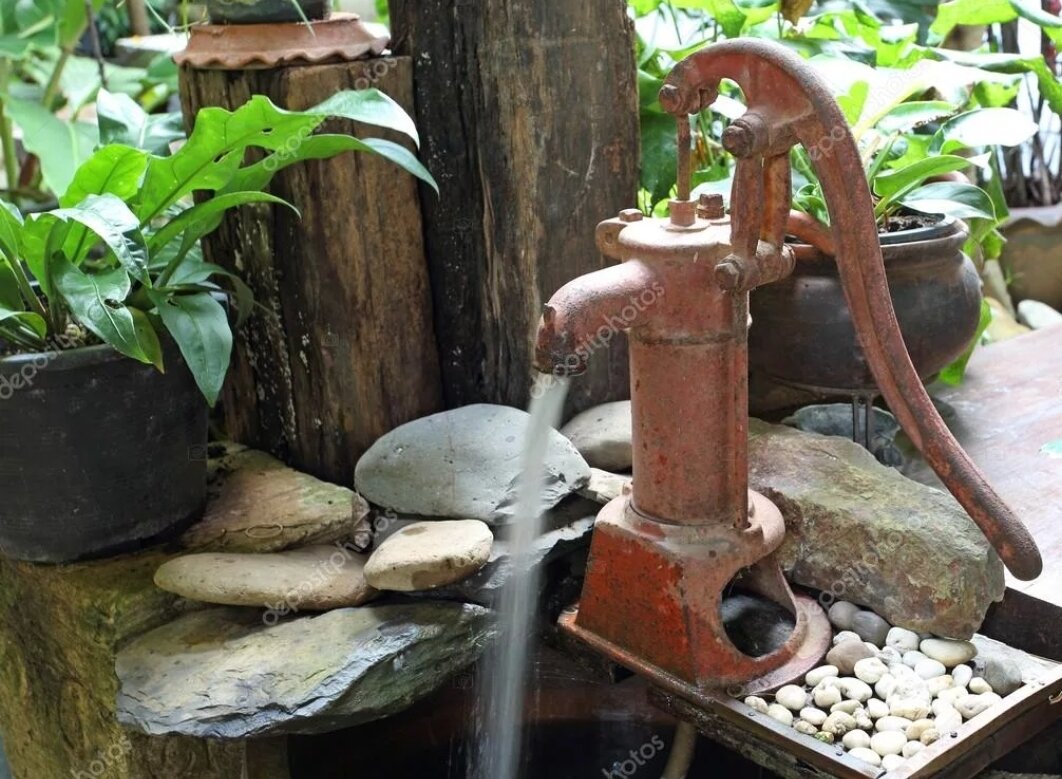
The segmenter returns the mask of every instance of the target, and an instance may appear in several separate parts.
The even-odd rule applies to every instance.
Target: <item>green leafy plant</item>
[[[313,134],[326,117],[341,117],[402,132],[416,142],[418,135],[408,115],[392,100],[375,89],[345,91],[306,111],[283,111],[263,96],[255,96],[235,111],[207,107],[199,112],[187,142],[171,155],[162,153],[173,130],[164,120],[146,115],[128,96],[101,94],[100,147],[76,170],[56,209],[26,216],[10,204],[0,202],[0,342],[12,351],[48,351],[70,338],[76,344],[98,340],[130,358],[165,369],[160,338],[172,337],[208,403],[215,404],[229,363],[233,336],[224,302],[230,300],[241,318],[249,313],[251,298],[247,287],[225,269],[205,262],[196,248],[199,240],[217,227],[226,211],[252,202],[295,207],[262,190],[278,170],[303,160],[325,158],[350,150],[380,155],[435,187],[432,177],[408,149],[392,141],[339,134]],[[251,147],[265,152],[256,162],[247,162]],[[192,193],[213,195],[193,204]]]

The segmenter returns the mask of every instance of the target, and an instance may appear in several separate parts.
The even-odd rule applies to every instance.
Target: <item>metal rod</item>
[[[689,116],[685,114],[677,118],[677,143],[678,149],[677,200],[690,200],[691,178],[691,129]]]

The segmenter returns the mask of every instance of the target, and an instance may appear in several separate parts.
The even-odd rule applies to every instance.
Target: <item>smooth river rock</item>
[[[318,479],[290,468],[266,453],[227,443],[210,446],[210,500],[202,519],[188,529],[180,539],[181,547],[197,551],[273,552],[297,547],[351,540],[369,513],[369,507],[363,498],[351,490]]]
[[[365,557],[353,549],[339,545],[317,545],[278,553],[203,553],[180,556],[164,563],[155,574],[154,582],[162,589],[193,600],[222,605],[266,607],[281,612],[304,610],[324,610],[364,604],[376,595],[376,590],[367,583],[364,573]]]
[[[966,639],[979,627],[991,602],[1001,599],[1004,589],[1003,565],[975,524],[950,495],[915,482],[878,463],[872,455],[853,442],[772,425],[750,419],[750,487],[768,496],[779,506],[785,518],[787,535],[778,555],[790,579],[871,609],[888,621],[911,630]]]
[[[576,415],[561,428],[560,433],[568,438],[591,466],[608,471],[626,471],[632,468],[632,434],[631,401],[623,400],[604,404],[588,409]]]
[[[522,466],[522,451],[530,417],[526,412],[505,406],[477,404],[439,413],[404,424],[377,440],[359,460],[355,470],[355,487],[368,501],[401,514],[430,518],[474,518],[492,525],[512,522]],[[550,431],[545,461],[546,483],[543,493],[543,509],[550,508],[589,482],[590,467],[568,439],[555,430]]]
[[[493,633],[491,611],[469,604],[422,602],[335,610],[316,616],[302,616],[266,626],[259,611],[232,607],[194,611],[135,640],[117,655],[116,671],[120,686],[117,701],[118,721],[136,730],[153,735],[181,734],[201,738],[241,738],[276,734],[325,732],[377,719],[401,710],[440,687],[453,674],[474,662]]]
[[[365,564],[365,577],[370,585],[380,590],[411,591],[428,590],[463,580],[483,567],[489,559],[493,542],[493,536],[489,527],[479,520],[440,520],[408,524],[387,537],[373,553]]]

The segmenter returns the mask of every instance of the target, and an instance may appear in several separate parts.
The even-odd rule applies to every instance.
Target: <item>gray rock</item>
[[[860,611],[852,617],[850,629],[863,639],[879,648],[884,646],[890,627],[889,623],[872,611]]]
[[[868,648],[862,641],[854,640],[848,640],[834,646],[827,654],[825,660],[827,664],[835,666],[842,676],[851,676],[854,672],[855,665],[858,661],[875,656],[873,651]]]
[[[524,411],[504,406],[477,404],[435,414],[400,426],[377,440],[356,464],[355,481],[358,491],[370,502],[402,514],[424,517],[478,519],[493,525],[512,521],[522,467],[522,451],[529,415]],[[549,508],[589,482],[590,468],[571,443],[557,431],[551,431],[546,456],[546,484],[543,494],[543,509]]]
[[[854,604],[844,601],[837,601],[830,606],[828,613],[828,618],[831,624],[839,631],[851,631],[853,617],[860,612],[859,607]]]
[[[852,442],[750,420],[750,487],[767,495],[779,506],[786,520],[787,535],[779,556],[790,580],[869,607],[885,619],[915,631],[931,631],[939,635],[968,637],[979,627],[991,602],[1001,598],[1004,590],[1003,566],[979,530],[950,495],[912,481],[877,462],[868,452]]]
[[[631,401],[623,400],[604,404],[591,408],[576,415],[561,428],[560,433],[568,438],[591,466],[608,471],[626,471],[632,468],[632,432]]]
[[[863,440],[865,426],[865,415],[860,412],[857,422],[858,428],[857,435],[853,436],[853,424],[852,407],[851,403],[830,403],[804,406],[788,417],[782,420],[782,424],[794,427],[798,430],[830,436],[839,436],[849,440]],[[885,465],[895,466],[904,462],[902,453],[894,444],[895,435],[901,428],[895,417],[890,412],[874,407],[872,414],[871,450],[877,459]]]
[[[920,644],[919,650],[929,658],[939,662],[948,668],[967,662],[975,657],[977,653],[976,645],[969,641],[935,638],[929,638],[923,640]]]
[[[302,616],[267,627],[257,609],[221,608],[193,612],[144,635],[119,652],[115,666],[120,686],[117,701],[119,722],[151,735],[179,734],[203,738],[238,738],[279,734],[324,732],[381,718],[401,710],[438,688],[450,675],[474,662],[493,633],[491,612],[475,605],[425,602],[329,611],[319,616]]]
[[[354,538],[369,512],[368,504],[352,490],[329,483],[292,469],[265,453],[233,444],[211,446],[210,475],[211,498],[202,519],[185,532],[180,541],[184,548],[200,551],[273,552],[296,547],[339,542]]]
[[[1062,314],[1047,304],[1033,299],[1026,299],[1018,303],[1017,310],[1017,317],[1020,322],[1033,329],[1041,329],[1062,324]]]
[[[591,474],[587,486],[579,490],[579,495],[603,505],[624,493],[624,489],[628,488],[632,482],[632,476],[611,473],[597,468],[591,468]]]
[[[1006,696],[1020,688],[1023,684],[1021,667],[1014,661],[1008,658],[988,657],[984,663],[983,678],[991,687],[993,691],[1002,696]]]
[[[364,604],[375,596],[376,592],[366,581],[364,573],[365,558],[355,550],[341,545],[317,545],[278,553],[201,553],[181,556],[165,562],[155,574],[154,581],[158,587],[186,598],[214,604],[265,607],[281,612],[304,610],[323,610]]]

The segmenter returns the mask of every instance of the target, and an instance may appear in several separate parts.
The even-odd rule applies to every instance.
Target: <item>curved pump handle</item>
[[[748,111],[727,129],[722,142],[739,159],[732,192],[732,245],[739,256],[762,239],[779,246],[789,209],[789,185],[778,180],[790,147],[799,142],[805,147],[821,184],[831,219],[831,231],[843,287],[861,345],[881,393],[916,446],[961,505],[975,521],[1013,575],[1022,580],[1036,579],[1042,569],[1041,554],[1027,529],[991,487],[948,430],[930,400],[912,364],[897,323],[886,278],[870,194],[858,150],[843,115],[827,87],[801,58],[776,44],[758,40],[736,40],[714,44],[680,62],[669,75],[660,93],[661,104],[682,123],[715,101],[721,78],[731,79],[743,89]]]

